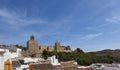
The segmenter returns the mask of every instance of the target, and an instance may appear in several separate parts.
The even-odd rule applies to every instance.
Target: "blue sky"
[[[94,51],[106,49],[120,49],[120,4],[120,0],[0,0],[0,44],[4,44],[8,45],[17,44],[21,45],[26,46],[26,41],[29,40],[30,35],[34,34],[36,39],[39,43],[39,45],[53,45],[57,41],[61,42],[61,45],[70,45],[72,49],[79,48],[83,49],[85,51]]]

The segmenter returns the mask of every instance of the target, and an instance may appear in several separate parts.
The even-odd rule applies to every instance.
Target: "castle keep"
[[[62,46],[61,47],[60,42],[55,42],[55,45],[53,46],[39,46],[37,41],[35,39],[33,35],[31,37],[30,35],[30,40],[27,41],[27,52],[30,54],[39,53],[43,53],[44,50],[51,51],[64,52],[71,52],[71,48],[68,46]]]
[[[39,51],[38,42],[34,40],[34,36],[33,35],[31,36],[29,41],[27,41],[27,46],[28,52],[30,52],[34,53]]]

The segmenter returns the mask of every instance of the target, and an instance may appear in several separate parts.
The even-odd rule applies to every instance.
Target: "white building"
[[[120,68],[118,67],[104,67],[104,70],[120,70]]]
[[[11,58],[13,58],[21,56],[21,49],[17,48],[17,52],[11,52],[7,49],[1,49],[0,47],[0,70],[4,70],[4,62],[9,59],[11,63]]]
[[[21,65],[21,66],[16,68],[16,70],[23,70],[24,68],[29,68],[29,65]],[[30,69],[28,69],[28,70],[29,70]]]
[[[56,59],[55,55],[51,57],[48,57],[47,61],[48,59],[50,61],[52,65],[60,65],[60,62],[59,64],[58,59]]]
[[[24,63],[29,63],[34,62],[35,63],[39,61],[40,59],[41,58],[37,58],[25,57],[24,59]]]

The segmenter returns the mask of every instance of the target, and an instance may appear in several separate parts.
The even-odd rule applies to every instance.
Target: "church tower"
[[[36,53],[39,49],[38,42],[34,39],[34,35],[32,35],[31,34],[30,39],[31,40],[27,41],[27,48],[29,53]]]

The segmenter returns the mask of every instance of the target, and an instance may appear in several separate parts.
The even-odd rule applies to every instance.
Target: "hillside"
[[[113,50],[109,49],[105,49],[105,50],[95,52],[91,52],[89,53],[93,53],[97,55],[98,56],[109,56],[114,57],[112,58],[116,61],[114,62],[120,62],[119,58],[120,60],[120,49]]]

